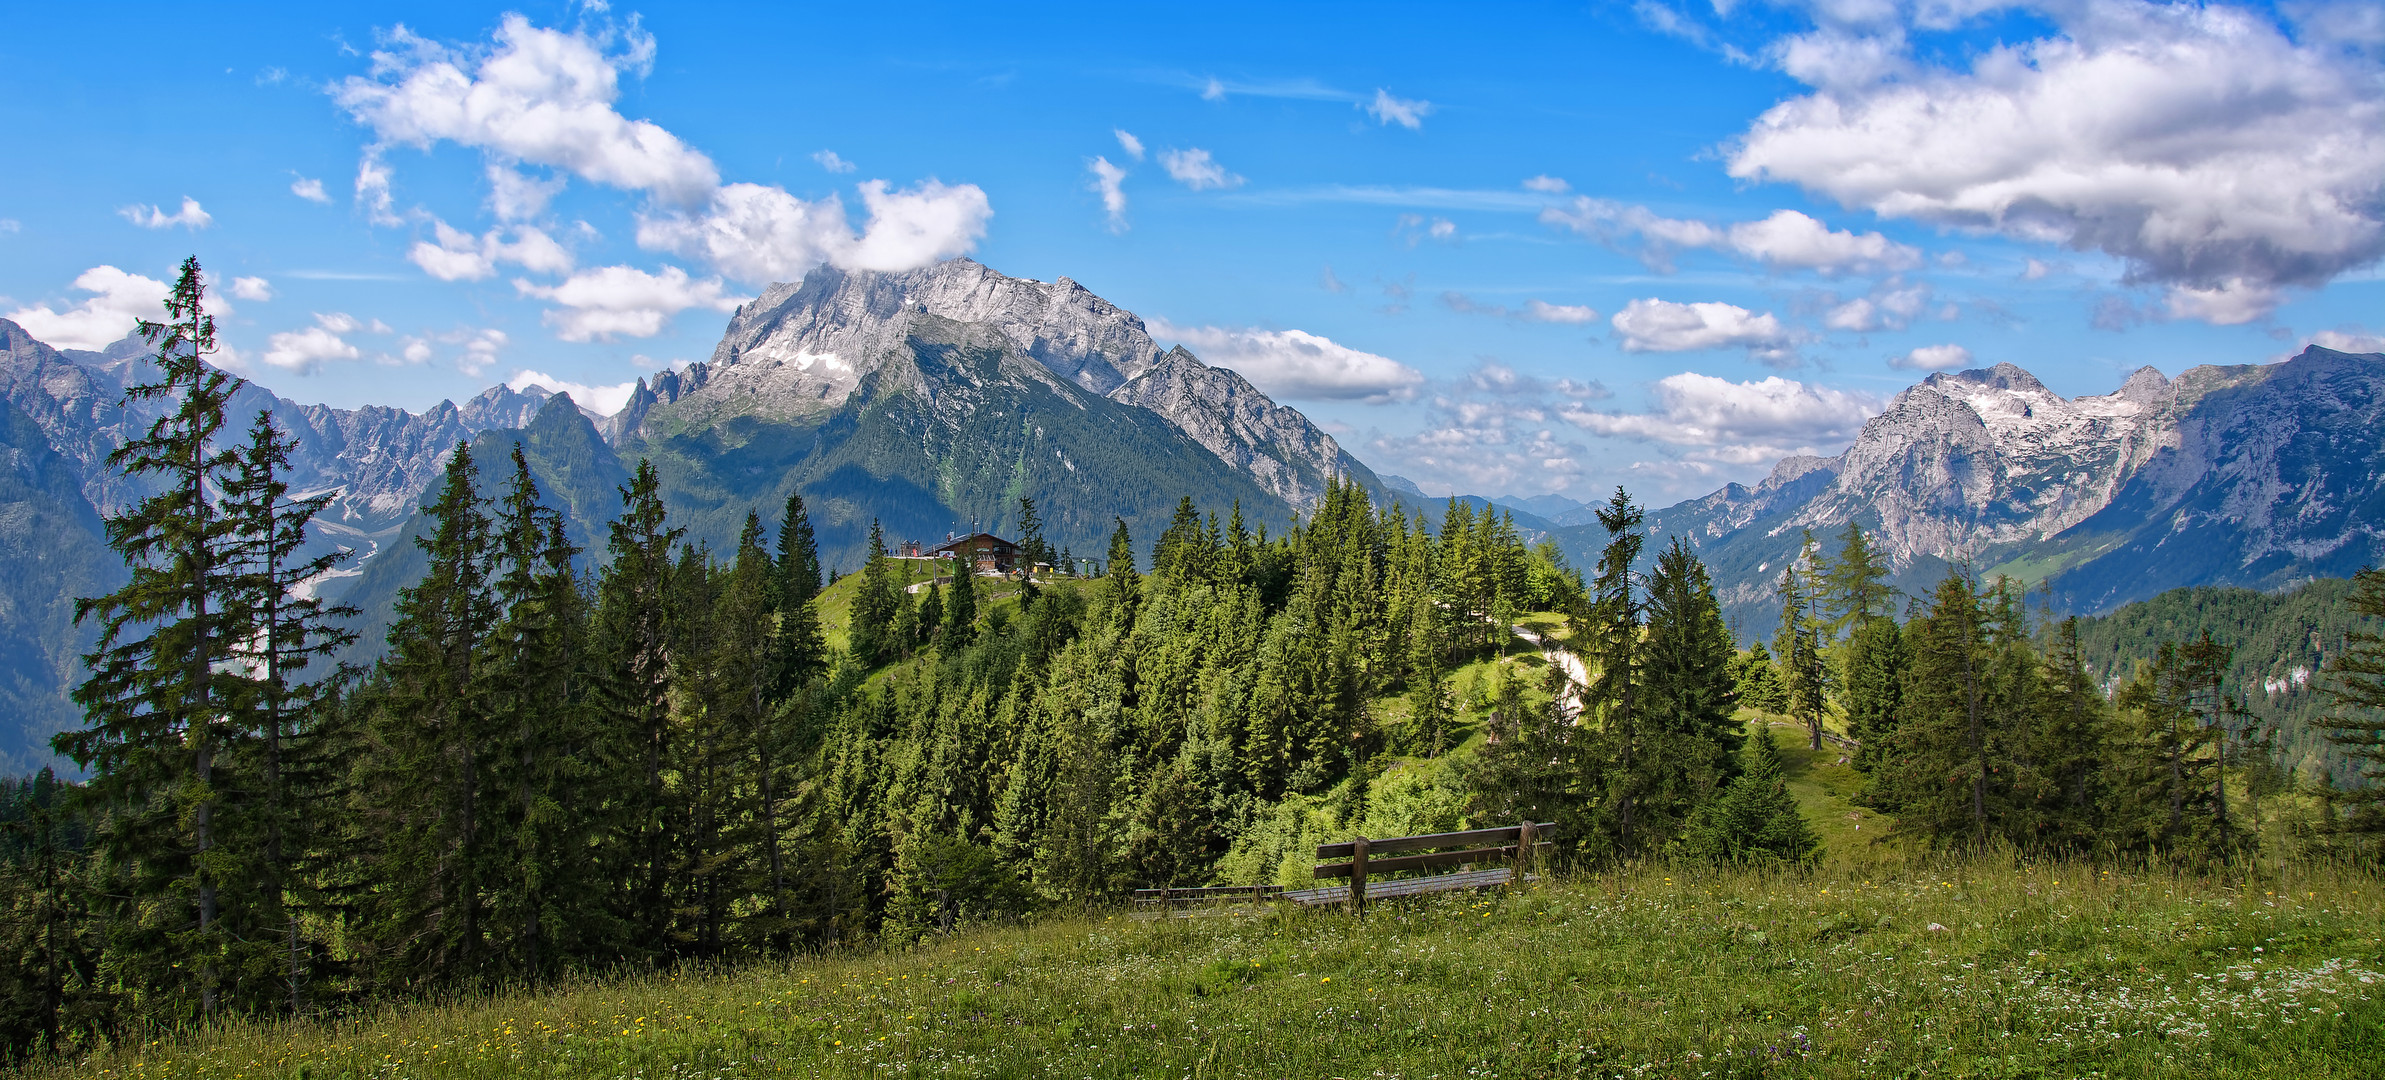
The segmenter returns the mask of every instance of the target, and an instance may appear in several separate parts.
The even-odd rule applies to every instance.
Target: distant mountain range
[[[2227,585],[2270,591],[2385,561],[2385,354],[2347,354],[2315,346],[2275,365],[2196,366],[2172,381],[2151,367],[2139,368],[2112,394],[2063,399],[2016,365],[1933,375],[1901,393],[1837,457],[1789,457],[1753,488],[1737,485],[1649,514],[1653,550],[1674,535],[1686,538],[1713,570],[1720,596],[1743,641],[1768,636],[1779,613],[1775,585],[1809,529],[1831,555],[1849,521],[1868,530],[1896,566],[1900,588],[1922,597],[1953,563],[2046,589],[2056,612],[2099,613],[2185,585]],[[1577,559],[1593,559],[1605,536],[1593,522],[1557,530],[1559,543]]]
[[[1332,476],[1438,515],[1440,503],[1398,476],[1377,476],[1304,416],[1184,349],[1161,350],[1141,320],[1071,281],[1019,280],[962,258],[904,274],[823,269],[769,289],[736,312],[711,360],[641,381],[621,411],[600,417],[542,389],[494,387],[461,405],[443,402],[422,413],[301,405],[252,384],[234,399],[235,426],[266,409],[299,441],[292,467],[303,490],[338,490],[315,543],[350,546],[365,556],[324,590],[367,611],[357,661],[374,656],[391,599],[420,572],[418,507],[459,441],[472,441],[492,492],[515,442],[589,557],[598,557],[620,484],[641,457],[656,464],[673,517],[693,541],[725,551],[750,510],[773,526],[789,493],[805,495],[829,566],[857,567],[873,519],[894,539],[931,539],[972,526],[1014,531],[1018,497],[1035,497],[1052,543],[1097,556],[1118,518],[1148,544],[1185,494],[1214,509],[1239,501],[1249,523],[1279,529],[1315,506]],[[1839,529],[1856,520],[1880,539],[1908,592],[1923,593],[1952,562],[2049,586],[2059,608],[2093,613],[2190,583],[2274,588],[2378,561],[2385,513],[2385,357],[2313,349],[2283,364],[2193,368],[2174,381],[2143,368],[2113,394],[2064,400],[2015,366],[1932,376],[1899,395],[1838,457],[1786,459],[1758,486],[1733,486],[1650,514],[1655,540],[1682,535],[1706,558],[1742,640],[1765,636],[1778,612],[1771,585],[1808,528],[1834,550]],[[0,710],[0,773],[45,761],[48,734],[79,722],[67,699],[89,631],[72,626],[72,599],[112,588],[124,571],[102,540],[101,517],[148,492],[105,468],[105,456],[156,417],[156,406],[121,407],[122,390],[145,376],[144,349],[130,339],[100,353],[56,350],[0,319]],[[1579,566],[1591,565],[1604,538],[1590,505],[1553,495],[1464,499],[1511,514],[1528,538],[1552,537]]]

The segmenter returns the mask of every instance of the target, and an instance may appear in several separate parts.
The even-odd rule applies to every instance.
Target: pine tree
[[[611,524],[608,542],[609,561],[599,581],[592,644],[597,659],[596,700],[599,727],[611,737],[616,805],[624,812],[615,829],[623,845],[615,878],[624,890],[620,909],[638,944],[650,949],[666,948],[673,925],[667,901],[676,845],[674,800],[666,787],[665,770],[678,753],[670,706],[673,689],[668,599],[673,570],[670,553],[683,531],[669,526],[659,494],[659,482],[651,463],[642,459],[629,487],[620,489],[624,510]]]
[[[1967,574],[1950,572],[1934,593],[1930,610],[1907,626],[1911,660],[1902,696],[1903,714],[1896,725],[1882,786],[1899,814],[1899,830],[1922,833],[1938,843],[1985,845],[2001,822],[2002,784],[2008,777],[2008,733],[1996,726],[1993,659],[1981,597]]]
[[[491,589],[492,524],[477,489],[478,472],[469,443],[459,443],[451,455],[435,503],[422,509],[431,527],[414,541],[429,557],[424,577],[398,594],[387,656],[376,673],[360,785],[371,812],[362,841],[374,860],[365,926],[382,977],[388,980],[466,978],[482,976],[486,953],[485,901],[497,833],[486,827],[492,763],[484,753],[496,740],[482,664],[498,611]]]
[[[1733,663],[1733,675],[1739,703],[1751,708],[1777,713],[1787,711],[1788,701],[1778,667],[1766,646],[1760,641],[1751,645],[1749,650],[1736,656]]]
[[[1774,643],[1787,704],[1786,713],[1807,725],[1811,750],[1821,750],[1830,688],[1829,665],[1823,650],[1823,614],[1819,609],[1820,580],[1816,542],[1808,531],[1798,556],[1785,567],[1778,589],[1784,607]]]
[[[225,407],[241,382],[206,363],[216,347],[213,319],[203,310],[204,286],[196,258],[186,259],[166,303],[167,322],[140,321],[139,333],[154,350],[157,378],[127,388],[124,402],[169,401],[175,408],[109,455],[108,464],[128,476],[160,476],[162,490],[106,521],[108,539],[132,571],[128,583],[109,595],[77,600],[76,622],[98,617],[101,637],[85,661],[92,674],[71,695],[86,711],[88,727],[57,736],[54,747],[91,773],[88,796],[107,810],[99,847],[118,879],[110,893],[123,897],[120,963],[137,966],[144,984],[196,1003],[202,1017],[218,1013],[232,938],[224,933],[220,903],[225,871],[239,860],[218,848],[231,823],[219,794],[218,760],[242,733],[231,728],[232,711],[249,689],[234,651],[246,634],[232,553],[241,523],[218,510],[210,494],[232,478],[238,457],[213,445],[226,422]]]
[[[874,518],[870,526],[868,557],[852,602],[849,630],[849,651],[855,662],[865,667],[874,667],[892,660],[904,644],[895,637],[895,624],[903,603],[892,577],[891,563],[880,524]]]
[[[1775,862],[1809,863],[1820,855],[1822,843],[1784,786],[1782,757],[1768,729],[1760,728],[1747,738],[1746,768],[1717,799],[1703,805],[1689,826],[1680,850],[1691,859],[1724,864],[1751,864]]]
[[[1842,656],[1842,684],[1849,734],[1857,744],[1852,756],[1852,766],[1868,778],[1877,770],[1894,738],[1902,707],[1902,696],[1908,659],[1904,632],[1892,618],[1874,617],[1861,621],[1845,644]],[[1871,805],[1880,806],[1876,792],[1866,790]]]
[[[1881,559],[1858,522],[1850,521],[1841,535],[1841,551],[1824,575],[1822,591],[1831,613],[1831,628],[1835,634],[1846,634],[1873,619],[1891,616],[1897,591],[1886,583],[1891,568]]]
[[[1676,821],[1739,773],[1744,727],[1735,720],[1737,689],[1732,666],[1734,651],[1707,568],[1678,536],[1658,556],[1649,582],[1647,631],[1642,653],[1645,711],[1650,728],[1664,734],[1662,777],[1655,789],[1664,792],[1668,816]]]
[[[1590,587],[1588,619],[1576,635],[1585,662],[1591,667],[1590,684],[1584,691],[1584,724],[1595,730],[1593,790],[1598,800],[1601,845],[1614,857],[1631,857],[1653,843],[1663,843],[1666,813],[1664,732],[1647,716],[1641,617],[1644,607],[1634,568],[1645,542],[1644,513],[1620,486],[1596,517],[1608,535]]]
[[[775,571],[772,600],[778,615],[778,639],[774,650],[779,664],[774,690],[782,698],[827,670],[825,638],[813,600],[822,588],[816,541],[801,495],[789,496],[780,530],[773,564]]]
[[[2109,802],[2105,765],[2110,749],[2111,718],[2109,705],[2085,667],[2078,638],[2078,620],[2073,616],[2054,626],[2042,661],[2045,692],[2040,698],[2028,754],[2035,766],[2024,778],[2033,811],[2032,829],[2022,842],[2031,849],[2080,854],[2091,850],[2106,833]]]
[[[2329,663],[2327,690],[2338,709],[2328,720],[2329,739],[2355,761],[2366,785],[2337,798],[2346,811],[2342,826],[2355,833],[2385,833],[2385,631],[2370,629],[2347,634],[2347,648]],[[2354,592],[2348,603],[2353,611],[2372,620],[2385,619],[2385,570],[2368,566],[2354,575]]]
[[[354,555],[342,547],[310,558],[298,557],[311,524],[336,493],[291,499],[285,473],[296,441],[277,430],[270,411],[259,411],[224,495],[223,511],[235,521],[240,539],[235,551],[241,624],[249,629],[232,649],[251,677],[240,728],[255,741],[254,823],[261,847],[248,873],[259,928],[278,928],[287,1006],[292,1016],[304,1012],[303,989],[312,968],[301,941],[300,908],[320,905],[300,872],[300,861],[317,846],[321,815],[309,811],[336,796],[335,766],[324,727],[335,711],[324,707],[335,686],[333,679],[305,679],[306,669],[355,641],[357,634],[337,624],[359,614],[353,606],[328,604],[308,588]]]

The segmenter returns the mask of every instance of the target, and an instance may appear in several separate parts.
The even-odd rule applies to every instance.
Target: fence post
[[[1519,831],[1517,851],[1514,866],[1511,872],[1511,885],[1521,886],[1531,865],[1535,851],[1535,829],[1530,817],[1526,816],[1522,821]]]
[[[1363,918],[1365,908],[1366,880],[1369,844],[1365,837],[1361,836],[1354,839],[1351,869],[1351,882],[1350,891],[1352,910]]]

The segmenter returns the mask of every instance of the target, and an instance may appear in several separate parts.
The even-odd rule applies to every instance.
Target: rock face
[[[709,428],[743,417],[805,424],[833,415],[899,344],[912,315],[921,313],[988,329],[1014,350],[1079,390],[1157,413],[1267,491],[1303,511],[1315,506],[1330,476],[1350,478],[1379,491],[1374,475],[1298,411],[1279,405],[1232,371],[1208,367],[1181,347],[1162,354],[1141,320],[1065,277],[1051,283],[1008,277],[963,257],[901,274],[817,268],[800,283],[773,285],[735,313],[710,362],[660,376],[642,388],[605,429],[615,442]]]
[[[2048,587],[2063,609],[2095,613],[2181,585],[2226,583],[2266,589],[2314,576],[2345,574],[2385,553],[2385,354],[2343,354],[2314,346],[2282,364],[2192,368],[2173,382],[2150,367],[2137,370],[2112,394],[2063,399],[2016,365],[1933,375],[1902,393],[1839,456],[1786,458],[1755,488],[1735,485],[1650,515],[1657,534],[1684,536],[1715,570],[1719,595],[1747,638],[1767,633],[1779,607],[1773,593],[1781,568],[1810,529],[1832,554],[1847,523],[1859,523],[1889,556],[1907,592],[1923,592],[1952,563]],[[1569,550],[1588,554],[1604,541],[1591,526],[1561,533]]]

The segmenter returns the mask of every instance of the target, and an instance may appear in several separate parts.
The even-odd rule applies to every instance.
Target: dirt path
[[[1568,682],[1558,698],[1561,714],[1569,718],[1578,717],[1583,707],[1582,696],[1587,687],[1588,678],[1585,664],[1578,656],[1531,630],[1519,625],[1512,628],[1515,635],[1539,649],[1547,663],[1565,672]]]

